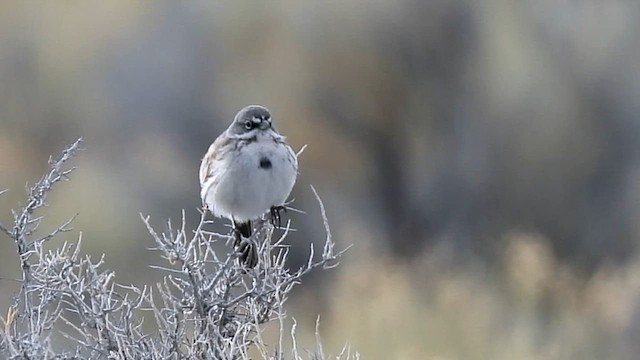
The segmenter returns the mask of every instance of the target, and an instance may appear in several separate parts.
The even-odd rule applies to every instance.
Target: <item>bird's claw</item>
[[[280,228],[281,224],[281,212],[285,211],[285,214],[287,210],[284,205],[280,205],[278,206],[272,206],[270,210],[271,220],[272,225],[277,228]]]

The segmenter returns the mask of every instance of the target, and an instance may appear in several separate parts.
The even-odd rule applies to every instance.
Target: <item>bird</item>
[[[269,211],[273,225],[280,227],[280,212],[286,209],[284,205],[296,181],[298,170],[297,156],[285,139],[274,127],[270,111],[262,105],[249,105],[239,111],[227,129],[215,139],[202,159],[199,171],[202,203],[214,216],[231,220],[235,237],[234,246],[240,254],[239,259],[246,267],[253,268],[257,264],[258,256],[256,247],[247,241],[242,242],[242,237],[249,238],[252,233],[252,221],[260,218]]]

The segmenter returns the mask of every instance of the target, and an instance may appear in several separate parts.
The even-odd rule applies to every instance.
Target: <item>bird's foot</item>
[[[286,214],[287,210],[284,205],[280,205],[278,206],[272,206],[270,210],[271,220],[272,225],[277,228],[280,228],[281,224],[281,212],[285,212]]]

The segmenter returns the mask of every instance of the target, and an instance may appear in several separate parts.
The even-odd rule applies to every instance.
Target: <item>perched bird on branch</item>
[[[274,226],[280,226],[280,212],[285,209],[284,204],[292,189],[297,177],[297,158],[295,152],[285,141],[285,137],[279,134],[273,126],[272,117],[268,109],[259,105],[249,105],[239,111],[231,124],[210,146],[201,163],[199,175],[201,190],[201,196],[204,206],[217,217],[229,218],[232,222],[235,235],[235,249],[241,253],[239,259],[248,267],[253,267],[257,264],[258,258],[256,245],[249,240],[252,234],[252,221],[261,217],[269,211]]]

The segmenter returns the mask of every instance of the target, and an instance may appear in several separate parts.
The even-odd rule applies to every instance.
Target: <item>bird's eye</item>
[[[249,120],[247,120],[244,124],[244,125],[247,130],[251,130],[253,127],[253,122]]]

